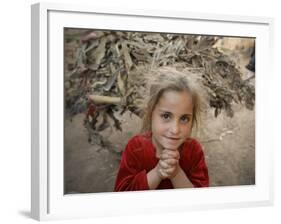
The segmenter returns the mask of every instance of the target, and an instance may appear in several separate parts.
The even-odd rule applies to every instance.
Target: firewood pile
[[[251,111],[254,107],[255,101],[255,89],[248,81],[241,79],[242,75],[235,63],[227,56],[214,47],[220,37],[208,36],[173,34],[134,32],[104,31],[77,29],[65,29],[65,82],[65,114],[68,119],[79,113],[85,113],[84,124],[89,133],[89,141],[93,142],[99,136],[99,132],[104,130],[110,126],[109,118],[113,123],[115,129],[122,131],[122,122],[118,119],[124,112],[129,111],[140,117],[142,116],[142,104],[147,85],[147,81],[143,73],[156,68],[166,66],[189,69],[200,78],[207,94],[208,107],[213,108],[215,118],[223,111],[231,118],[234,114],[232,107],[234,103],[241,104]]]

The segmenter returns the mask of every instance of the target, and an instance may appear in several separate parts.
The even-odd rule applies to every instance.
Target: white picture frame
[[[268,18],[206,14],[199,13],[137,10],[113,9],[102,9],[86,6],[40,3],[32,5],[32,152],[32,167],[31,171],[32,183],[31,214],[34,219],[44,220],[89,217],[112,216],[119,215],[191,210],[196,209],[239,207],[273,205],[273,148],[269,133],[263,133],[269,122],[270,115],[268,107],[267,93],[270,89],[272,73],[271,64],[273,45],[273,19]],[[215,187],[200,189],[179,189],[172,191],[156,191],[88,194],[78,195],[64,195],[63,190],[63,27],[113,29],[118,30],[155,31],[204,34],[228,36],[251,36],[256,38],[256,161],[256,184],[252,186]]]

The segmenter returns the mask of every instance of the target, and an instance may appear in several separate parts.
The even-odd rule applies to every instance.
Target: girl
[[[201,146],[196,140],[190,137],[191,131],[194,125],[198,123],[200,107],[199,97],[188,80],[187,75],[178,72],[169,68],[158,70],[160,71],[152,76],[155,79],[151,82],[150,92],[143,120],[142,134],[137,135],[130,139],[122,155],[119,169],[115,185],[115,191],[130,191],[156,189],[186,188],[189,187],[208,187],[209,183],[208,171]]]

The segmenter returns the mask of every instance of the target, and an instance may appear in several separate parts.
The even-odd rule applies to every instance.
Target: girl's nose
[[[178,134],[180,130],[180,128],[178,122],[177,123],[176,121],[172,123],[170,129],[171,133],[174,134]]]

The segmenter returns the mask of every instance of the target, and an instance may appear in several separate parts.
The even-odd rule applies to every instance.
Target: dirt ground
[[[88,142],[87,130],[83,126],[84,113],[75,116],[72,121],[66,120],[65,125],[64,154],[64,188],[66,194],[75,193],[113,192],[114,183],[122,152],[129,138],[138,133],[141,122],[137,116],[127,112],[121,117],[123,130],[122,132],[107,128],[102,134],[106,142],[106,146],[102,147],[96,144],[92,145]],[[216,119],[212,110],[206,111],[206,115],[203,119],[200,131],[194,135],[201,143],[204,150],[210,178],[210,186],[219,186],[250,185],[255,184],[255,110],[251,111],[240,105],[234,105],[235,114],[233,118],[229,118],[223,112]],[[252,41],[237,42],[237,40],[219,41],[218,47],[231,55],[233,59],[237,62],[243,74],[243,79],[249,79],[254,86],[255,80],[254,73],[244,68],[250,59]]]

